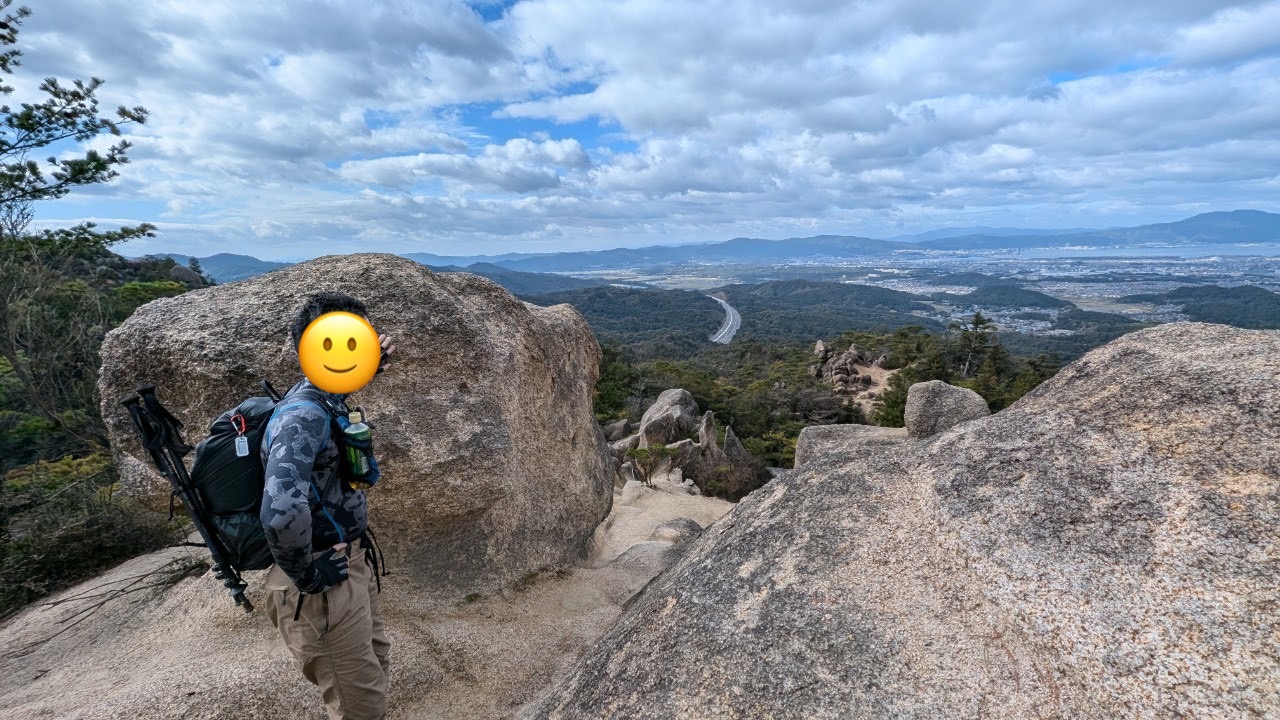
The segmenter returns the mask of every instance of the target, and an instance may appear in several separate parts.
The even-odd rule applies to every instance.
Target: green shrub
[[[798,430],[794,434],[781,432],[768,432],[761,436],[743,438],[741,442],[744,448],[752,455],[768,466],[788,468],[793,467],[798,436]]]
[[[92,576],[128,558],[164,546],[174,538],[166,517],[148,510],[117,492],[117,475],[108,455],[102,452],[83,457],[67,457],[51,462],[40,461],[11,471],[4,475],[0,502],[0,616],[8,615],[30,602]]]

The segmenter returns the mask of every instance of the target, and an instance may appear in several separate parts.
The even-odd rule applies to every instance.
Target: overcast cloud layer
[[[23,101],[41,76],[104,78],[103,105],[145,105],[153,120],[128,132],[136,145],[119,181],[37,207],[43,223],[95,218],[105,225],[149,221],[161,226],[161,237],[126,251],[241,252],[271,259],[368,250],[449,254],[528,252],[827,233],[884,237],[946,225],[1109,226],[1173,220],[1212,209],[1280,209],[1280,1],[1231,3],[1220,0],[978,0],[962,3],[910,0],[668,1],[528,0],[504,4],[434,0],[351,2],[193,3],[182,0],[40,0],[19,36],[25,56],[11,101]]]

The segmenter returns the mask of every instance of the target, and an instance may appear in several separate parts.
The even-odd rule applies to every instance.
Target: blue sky
[[[359,5],[332,0],[208,3],[41,0],[18,38],[26,60],[13,79],[21,102],[43,76],[104,78],[103,105],[145,105],[152,121],[126,131],[135,148],[118,181],[37,206],[37,224],[48,226],[90,219],[106,226],[146,221],[160,226],[159,237],[126,246],[123,252],[241,253],[278,260],[357,251],[499,254],[722,240],[738,236],[781,238],[828,233],[884,237],[948,226],[1103,227],[1175,220],[1203,211],[1245,208],[1280,211],[1280,2],[1070,0],[1051,4],[994,0],[941,4],[928,0],[804,1],[711,0],[695,3],[660,0],[377,1]]]

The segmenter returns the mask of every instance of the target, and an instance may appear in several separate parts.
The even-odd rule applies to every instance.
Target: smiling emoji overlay
[[[312,384],[327,392],[337,394],[349,394],[363,387],[374,377],[381,359],[381,351],[377,334],[369,322],[360,316],[346,312],[331,312],[320,316],[307,327],[300,339],[298,352],[301,368]]]

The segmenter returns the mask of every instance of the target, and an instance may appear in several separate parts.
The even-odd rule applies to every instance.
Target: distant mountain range
[[[1148,246],[1175,247],[1207,244],[1280,243],[1280,215],[1251,210],[1205,213],[1179,222],[1102,230],[1073,231],[1031,230],[1018,234],[979,234],[918,240],[913,242],[830,235],[780,240],[738,238],[718,243],[558,253],[531,256],[521,259],[489,260],[495,264],[512,269],[534,272],[567,272],[640,267],[648,268],[690,263],[781,264],[798,261],[849,258],[867,258],[905,252],[1074,247],[1118,248]],[[1015,232],[1011,229],[995,229],[999,232]]]
[[[433,270],[439,272],[467,272],[484,276],[496,282],[516,295],[532,295],[604,286],[606,281],[581,279],[563,275],[525,272],[510,269],[490,263],[474,262],[466,266],[426,264]],[[207,257],[196,258],[205,274],[211,277],[218,283],[232,282],[263,274],[290,265],[286,263],[259,260],[250,256],[223,253]],[[188,265],[192,257],[179,254],[166,254],[182,265]]]
[[[590,280],[555,274],[535,273],[511,270],[495,264],[476,262],[465,267],[428,265],[432,270],[438,272],[466,272],[483,276],[496,282],[517,296],[534,295],[605,286],[610,283],[600,280]]]
[[[970,227],[948,228],[936,229],[922,233],[896,236],[887,239],[892,241],[907,242],[914,242],[968,236],[986,236],[1001,237],[1020,236],[1024,237],[1041,236],[1066,235],[1093,232],[1092,228],[1050,229],[1039,229],[975,226]]]
[[[1250,243],[1280,243],[1280,215],[1253,210],[1237,210],[1201,214],[1178,222],[1052,235],[1017,235],[1007,236],[971,235],[923,241],[915,244],[919,247],[943,250],[1002,249],[1022,249],[1066,246],[1108,248],[1120,248],[1145,246],[1174,248],[1196,245],[1228,245]]]
[[[260,260],[251,256],[225,253],[220,253],[210,256],[196,258],[203,272],[219,283],[229,282],[255,276],[290,265],[289,263]],[[169,256],[183,266],[190,264],[191,256],[172,253],[166,253],[155,257]]]
[[[696,263],[766,265],[848,258],[867,259],[897,253],[1068,247],[1121,248],[1280,243],[1280,214],[1251,210],[1204,213],[1178,222],[1099,230],[1031,230],[1011,228],[954,228],[915,235],[912,242],[832,235],[777,240],[739,238],[717,243],[539,254],[510,253],[497,256],[440,256],[427,253],[411,253],[403,255],[440,271],[464,270],[489,277],[520,294],[569,290],[606,283],[562,277],[558,280],[530,275],[630,268],[658,268]],[[198,259],[205,272],[220,282],[230,282],[284,267],[287,263],[262,261],[245,255],[220,254]],[[189,257],[170,253],[174,259],[185,264]],[[952,235],[970,230],[980,231],[970,234]]]

